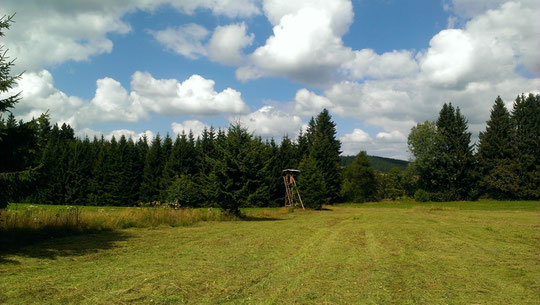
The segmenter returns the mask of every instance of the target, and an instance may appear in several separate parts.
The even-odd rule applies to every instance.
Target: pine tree
[[[515,197],[519,186],[519,178],[516,173],[517,169],[514,159],[516,152],[513,142],[514,136],[510,115],[501,98],[497,97],[491,111],[490,118],[487,122],[486,130],[480,133],[477,156],[479,167],[480,183],[483,191],[493,198],[500,199],[509,199]]]
[[[455,110],[451,103],[449,104],[444,104],[441,110],[436,124],[437,129],[434,146],[434,159],[431,169],[433,174],[432,187],[431,191],[435,192],[433,200],[455,200],[474,199],[476,196],[474,188],[475,186],[473,148],[470,142],[471,133],[467,132],[467,122],[464,116],[462,116],[459,107]]]
[[[330,199],[330,203],[334,203],[338,201],[341,188],[339,157],[341,153],[341,143],[336,137],[336,125],[331,119],[329,112],[325,108],[317,117],[314,124],[310,122],[307,134],[308,141],[311,143],[310,152],[317,162],[317,164],[323,175],[327,192],[328,192],[326,197]]]
[[[318,166],[317,160],[311,155],[304,157],[299,167],[300,173],[297,183],[305,207],[315,209],[321,209],[323,204],[327,204],[329,202],[328,193],[323,174]]]
[[[516,157],[518,169],[518,173],[521,183],[519,191],[520,198],[525,199],[540,199],[540,102],[540,97],[529,94],[526,98],[523,94],[517,98],[514,104],[511,118],[515,134],[515,143],[517,151]]]
[[[20,99],[20,92],[0,99],[0,186],[0,209],[5,208],[9,200],[18,196],[28,190],[37,178],[39,165],[31,163],[36,160],[37,142],[36,138],[38,125],[35,120],[26,123],[22,122],[16,123],[10,111]],[[11,69],[14,64],[14,60],[10,61],[4,46],[0,44],[0,94],[5,94],[14,86],[21,75],[11,76]],[[0,37],[3,37],[5,29],[9,29],[13,16],[0,16]],[[3,117],[6,112],[10,112],[10,117],[6,123]]]
[[[69,162],[68,167],[69,182],[66,186],[66,200],[69,204],[84,205],[88,203],[88,197],[89,193],[88,182],[90,180],[92,169],[92,158],[89,138],[85,138],[84,140],[77,139],[70,141],[68,145],[70,146],[69,151],[70,155],[68,158]]]
[[[143,175],[140,191],[141,200],[145,202],[157,201],[159,199],[161,188],[161,184],[160,182],[164,165],[162,155],[162,142],[159,133],[153,140],[147,154],[144,166]]]
[[[251,135],[239,124],[235,124],[230,126],[224,143],[216,146],[218,158],[207,158],[207,160],[212,166],[212,171],[208,174],[207,187],[207,195],[209,199],[214,205],[219,207],[223,210],[235,215],[240,215],[240,206],[248,204],[249,191],[253,189],[253,184],[250,180],[249,175],[253,174],[253,170],[249,166],[250,150],[253,148],[251,144]]]

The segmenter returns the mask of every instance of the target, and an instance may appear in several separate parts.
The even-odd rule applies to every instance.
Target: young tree
[[[376,174],[374,169],[370,167],[370,161],[365,151],[361,151],[356,157],[350,165],[345,168],[343,175],[343,186],[341,191],[344,199],[353,202],[359,202],[374,201],[378,200],[378,188]]]
[[[410,168],[410,172],[415,172],[418,176],[418,187],[425,190],[429,190],[433,188],[434,180],[435,178],[433,174],[432,168],[434,164],[436,156],[435,153],[435,139],[437,132],[437,127],[435,122],[426,121],[423,123],[419,123],[411,129],[408,138],[408,147],[413,156],[413,160],[409,166]]]

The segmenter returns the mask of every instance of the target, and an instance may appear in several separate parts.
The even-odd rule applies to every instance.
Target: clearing
[[[244,221],[202,222],[186,227],[136,228],[53,239],[19,249],[0,252],[0,303],[5,304],[173,304],[177,303],[204,304],[433,304],[540,304],[540,202],[462,202],[437,204],[397,203],[355,204],[334,206],[322,211],[298,211],[288,214]]]

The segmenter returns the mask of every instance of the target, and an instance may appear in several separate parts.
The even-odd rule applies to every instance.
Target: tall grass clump
[[[78,207],[69,207],[53,210],[32,205],[22,209],[10,210],[0,210],[0,244],[7,248],[11,246],[20,245],[49,238],[86,233],[93,233],[135,227],[139,228],[163,226],[188,226],[203,221],[214,221],[235,220],[234,216],[229,215],[217,209],[175,209],[167,207],[152,208],[144,207],[131,208],[114,211],[102,209],[97,210],[88,210]]]

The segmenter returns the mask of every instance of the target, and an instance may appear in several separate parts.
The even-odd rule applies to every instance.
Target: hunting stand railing
[[[283,176],[285,187],[286,192],[285,201],[285,207],[296,207],[299,203],[303,209],[305,209],[295,180],[294,175],[300,172],[299,170],[291,169],[284,169],[283,172]]]

